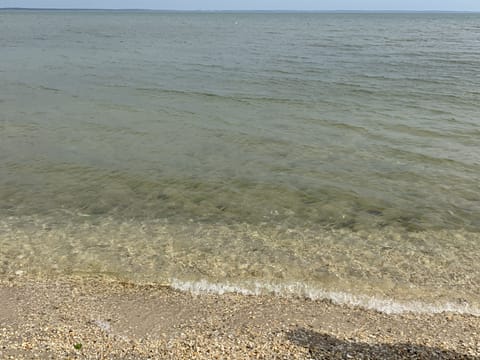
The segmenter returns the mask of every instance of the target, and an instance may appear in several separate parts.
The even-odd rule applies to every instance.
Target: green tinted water
[[[407,302],[418,301],[440,308],[447,302],[473,313],[479,301],[480,270],[477,264],[480,222],[479,84],[478,14],[187,14],[91,12],[2,12],[0,81],[0,239],[1,273],[10,274],[20,270],[35,274],[97,273],[139,281],[162,282],[216,288],[229,284],[234,288],[327,297],[334,293]]]

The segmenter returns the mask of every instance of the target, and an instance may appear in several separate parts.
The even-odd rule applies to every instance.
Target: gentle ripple
[[[477,265],[480,222],[480,153],[479,148],[480,58],[478,14],[312,14],[0,11],[0,215],[0,272],[8,274],[21,268],[31,273],[100,273],[140,280],[192,284],[229,284],[231,289],[280,289],[305,294],[347,294],[402,301],[411,304],[420,299],[428,303],[420,309],[457,303],[478,309],[480,270]]]

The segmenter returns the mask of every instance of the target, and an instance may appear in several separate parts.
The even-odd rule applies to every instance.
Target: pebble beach
[[[480,12],[190,11],[1,8],[21,1],[0,1],[0,334],[0,359],[480,359],[480,116]]]
[[[208,294],[197,295],[178,291],[162,285],[142,285],[101,278],[87,278],[77,277],[40,279],[17,276],[0,279],[0,359],[7,359],[420,359],[480,359],[480,317],[450,313],[430,314],[407,313],[391,315],[355,307],[335,305],[331,302],[269,296],[247,296],[235,294],[214,295]]]

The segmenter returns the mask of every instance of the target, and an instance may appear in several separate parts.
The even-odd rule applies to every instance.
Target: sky
[[[59,8],[105,8],[114,9],[131,8],[177,10],[430,10],[453,11],[480,11],[480,0],[0,0],[0,7]]]

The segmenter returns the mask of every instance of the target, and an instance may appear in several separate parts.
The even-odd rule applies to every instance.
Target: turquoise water
[[[306,296],[378,299],[429,310],[452,305],[459,311],[478,313],[479,300],[480,160],[479,142],[480,64],[479,14],[328,14],[1,11],[0,20],[0,272],[4,274],[101,274],[140,282],[149,281],[173,284],[179,288],[234,289]]]

